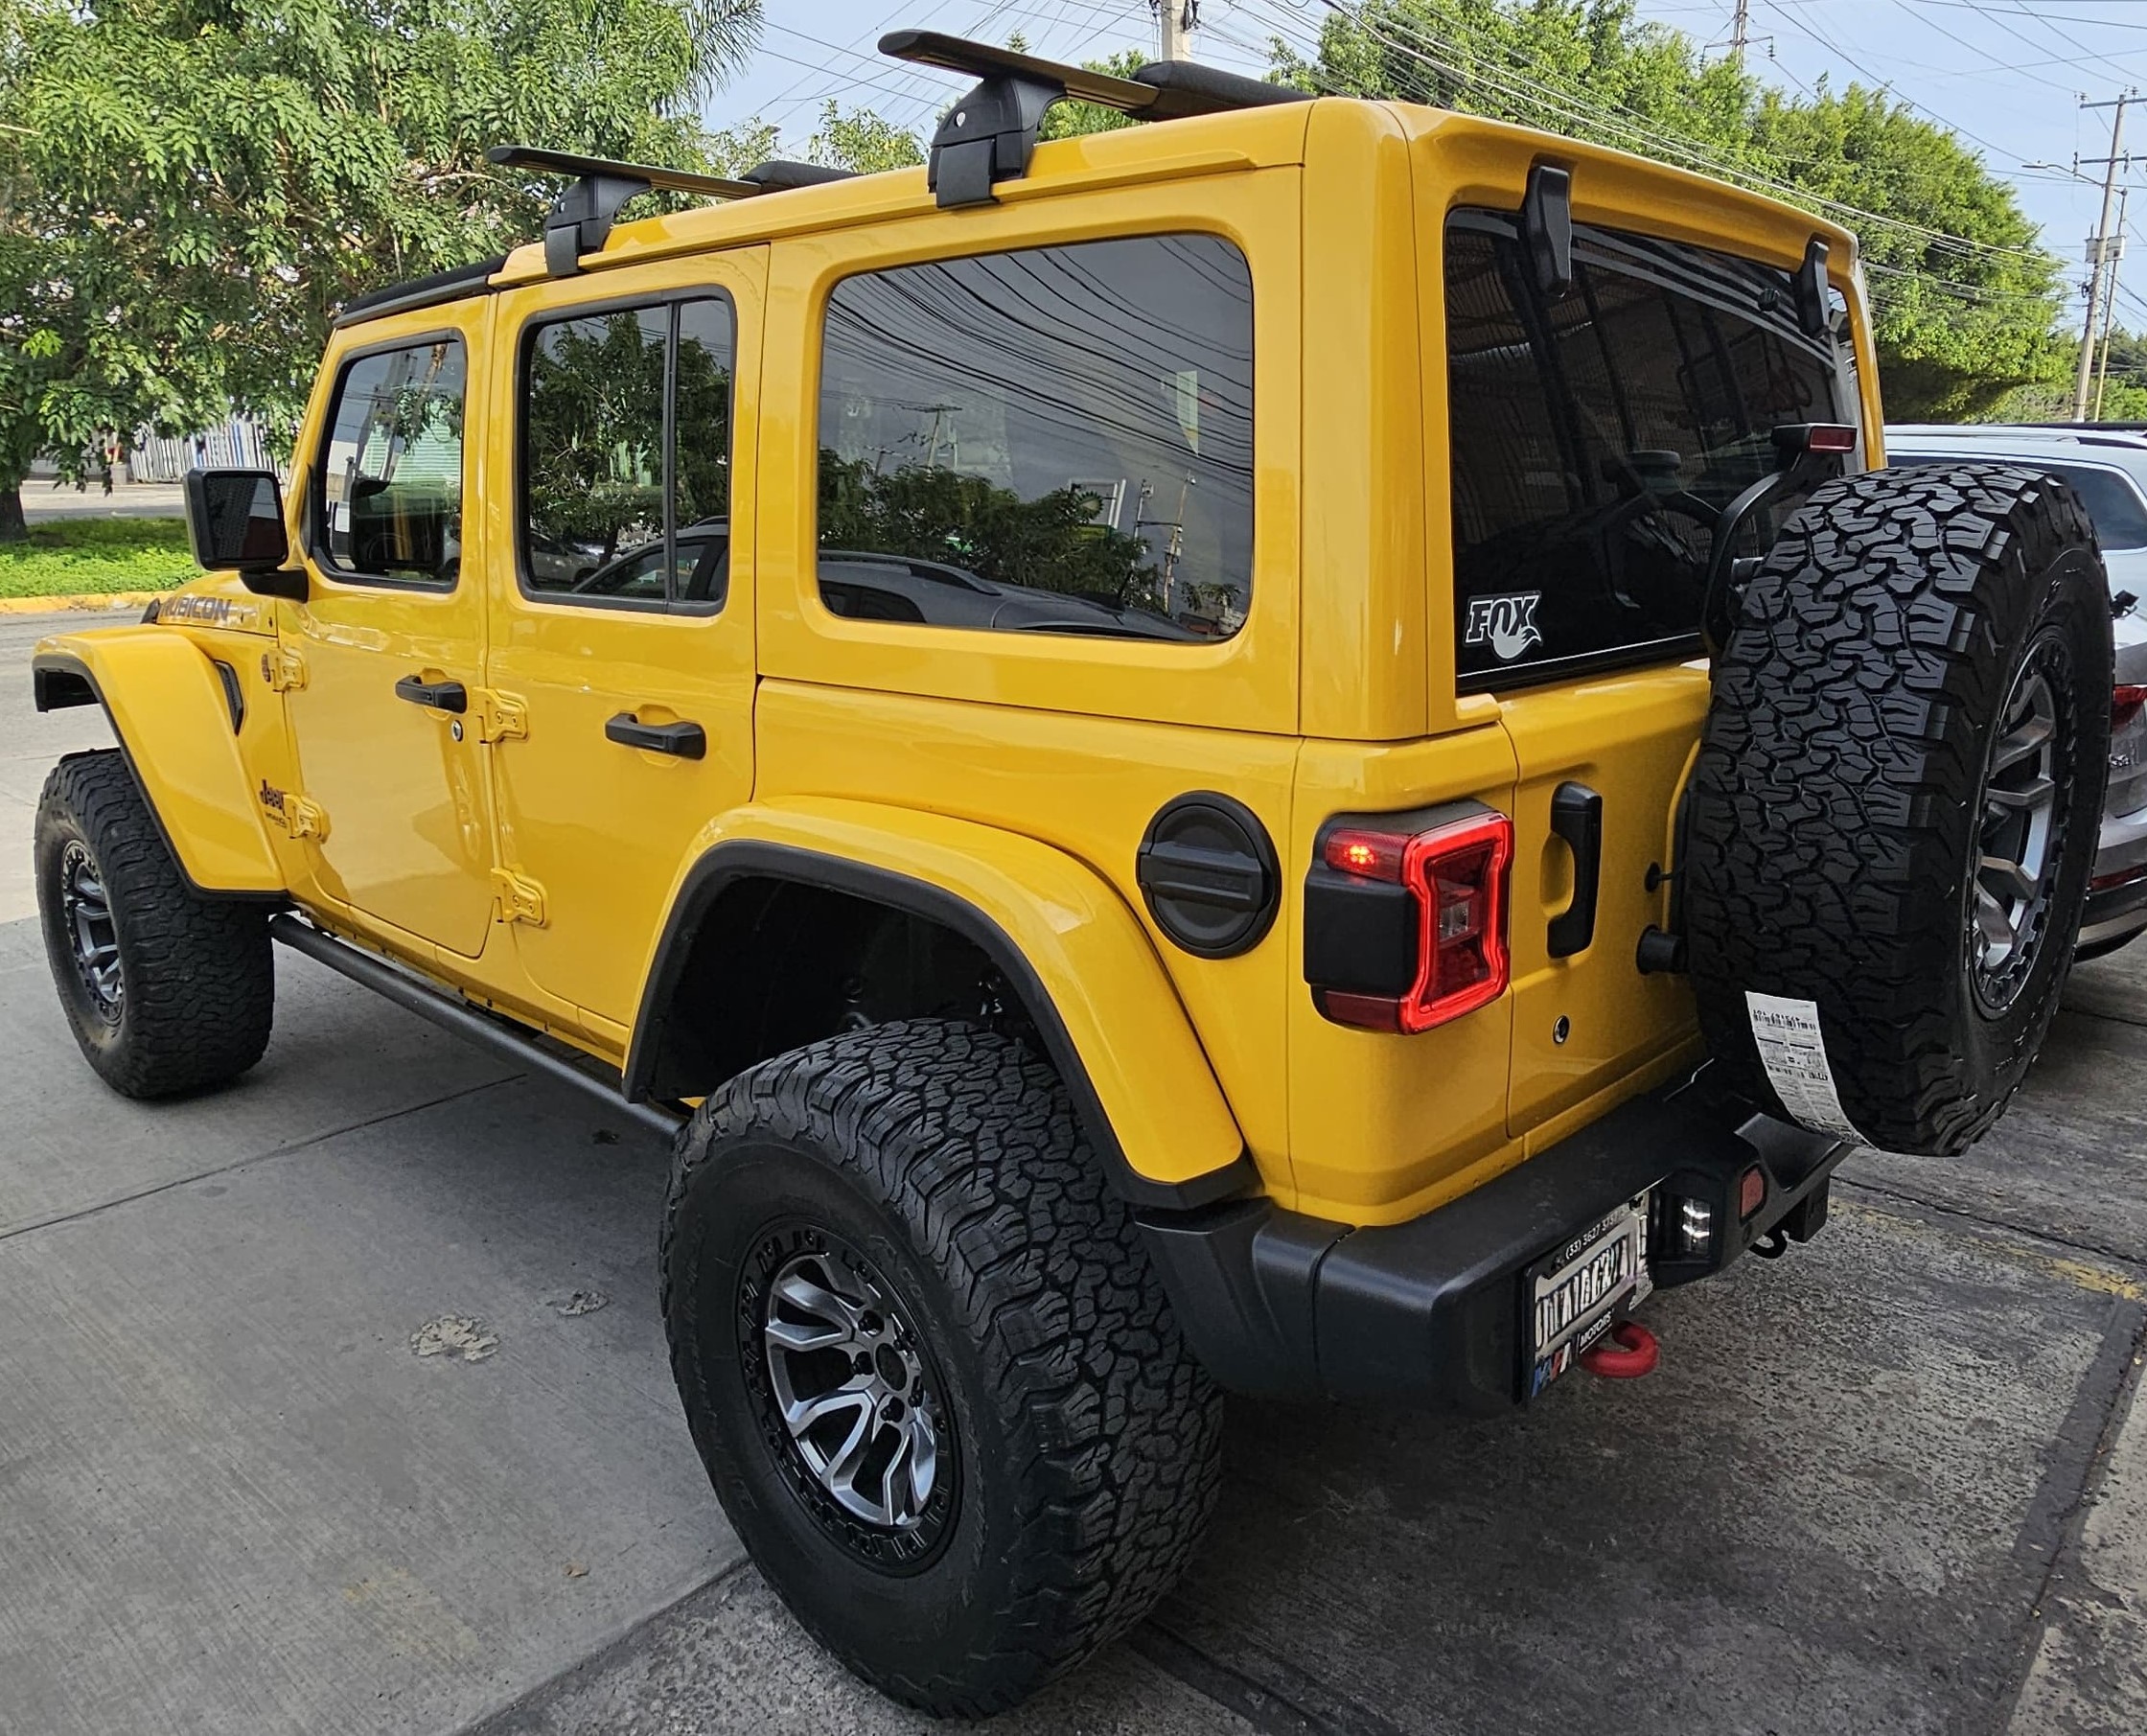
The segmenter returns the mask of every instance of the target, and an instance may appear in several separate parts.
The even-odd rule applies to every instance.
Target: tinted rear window
[[[819,528],[820,593],[830,611],[852,617],[1016,632],[1191,640],[1230,636],[1244,620],[1252,587],[1252,284],[1244,255],[1220,238],[1191,234],[1085,243],[942,261],[853,276],[836,287],[827,310],[820,405]]]
[[[2068,482],[2081,497],[2094,525],[2101,547],[2108,549],[2147,548],[2147,509],[2134,486],[2118,472],[2097,466],[2056,463],[1992,451],[1945,454],[1889,454],[1890,464],[1918,466],[1962,462],[1993,462],[2027,465]]]
[[[1770,431],[1783,423],[1857,421],[1832,343],[1798,329],[1789,272],[1700,249],[1576,224],[1572,291],[1554,301],[1537,289],[1511,215],[1465,210],[1448,219],[1446,252],[1455,609],[1461,685],[1466,689],[1516,685],[1606,664],[1692,655],[1716,513],[1776,465]],[[1771,540],[1785,507],[1748,532],[1749,550]]]

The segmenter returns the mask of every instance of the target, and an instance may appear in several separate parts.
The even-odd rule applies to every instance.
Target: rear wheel
[[[128,1098],[158,1098],[226,1082],[252,1067],[265,1049],[272,1026],[274,971],[264,907],[204,895],[188,885],[121,754],[109,750],[64,758],[49,775],[40,798],[34,845],[34,868],[48,960],[63,1009],[85,1059],[106,1083]]]
[[[1964,464],[1869,473],[1826,484],[1794,515],[1750,585],[1715,676],[1715,697],[1691,783],[1680,885],[1692,979],[1706,1039],[1723,1065],[1794,1118],[1888,1148],[1935,1154],[1963,1150],[1996,1120],[2043,1040],[2071,958],[2093,855],[2107,763],[2112,658],[2108,591],[2089,521],[2069,488],[2025,467]]]
[[[1053,1072],[1017,1041],[969,1025],[915,1019],[842,1035],[760,1064],[723,1086],[681,1135],[662,1238],[663,1308],[681,1400],[715,1490],[760,1569],[807,1629],[852,1669],[889,1696],[940,1715],[988,1713],[1011,1705],[1137,1621],[1174,1582],[1203,1533],[1217,1486],[1220,1400],[1184,1345],[1127,1209],[1109,1192]]]

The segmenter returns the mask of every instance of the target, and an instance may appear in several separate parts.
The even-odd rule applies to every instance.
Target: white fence
[[[270,452],[263,426],[245,419],[233,418],[222,425],[187,437],[166,437],[139,431],[127,466],[130,479],[139,482],[173,482],[191,468],[281,469]]]

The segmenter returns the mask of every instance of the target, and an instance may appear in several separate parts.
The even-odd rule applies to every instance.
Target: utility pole
[[[1742,69],[1748,39],[1749,14],[1749,0],[1736,0],[1730,52],[1730,58],[1733,63]]]
[[[2101,421],[2106,388],[2114,314],[2114,303],[2119,286],[2118,280],[2125,244],[2129,200],[2129,187],[2119,189],[2117,222],[2109,251],[2109,288],[2104,295],[2100,351],[2094,393],[2093,420]]]
[[[2105,257],[2110,251],[2112,209],[2118,171],[2125,160],[2121,150],[2122,129],[2126,107],[2137,93],[2131,90],[2113,100],[2097,103],[2082,103],[2082,108],[2114,107],[2110,155],[2103,159],[2106,169],[2100,218],[2096,233],[2089,238],[2088,249],[2090,267],[2076,383],[2073,419],[2084,422],[2088,417],[2095,356],[2098,306],[2105,266]]]
[[[1191,58],[1189,41],[1189,35],[1197,27],[1198,0],[1150,0],[1158,15],[1160,58],[1165,61],[1187,60]]]

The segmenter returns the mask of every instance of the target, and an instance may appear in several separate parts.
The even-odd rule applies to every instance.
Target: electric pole
[[[2076,383],[2073,420],[2088,420],[2095,357],[2098,308],[2107,256],[2111,250],[2111,224],[2118,170],[2125,160],[2121,149],[2122,129],[2126,107],[2137,93],[2130,90],[2114,100],[2081,104],[2082,108],[2111,107],[2114,109],[2110,155],[2103,160],[2106,168],[2100,217],[2096,233],[2089,241],[2088,251],[2090,267]]]
[[[1197,27],[1198,0],[1150,0],[1158,15],[1160,58],[1165,61],[1184,60],[1191,58],[1189,42],[1189,34]]]
[[[2103,297],[2100,351],[2094,393],[2093,420],[2101,421],[2106,388],[2114,314],[2114,303],[2119,286],[2118,280],[2125,244],[2130,187],[2119,189],[2117,221],[2114,234],[2106,249],[2109,254],[2109,287]]]
[[[1736,0],[1730,52],[1730,58],[1733,63],[1742,68],[1748,40],[1749,12],[1749,0]]]

